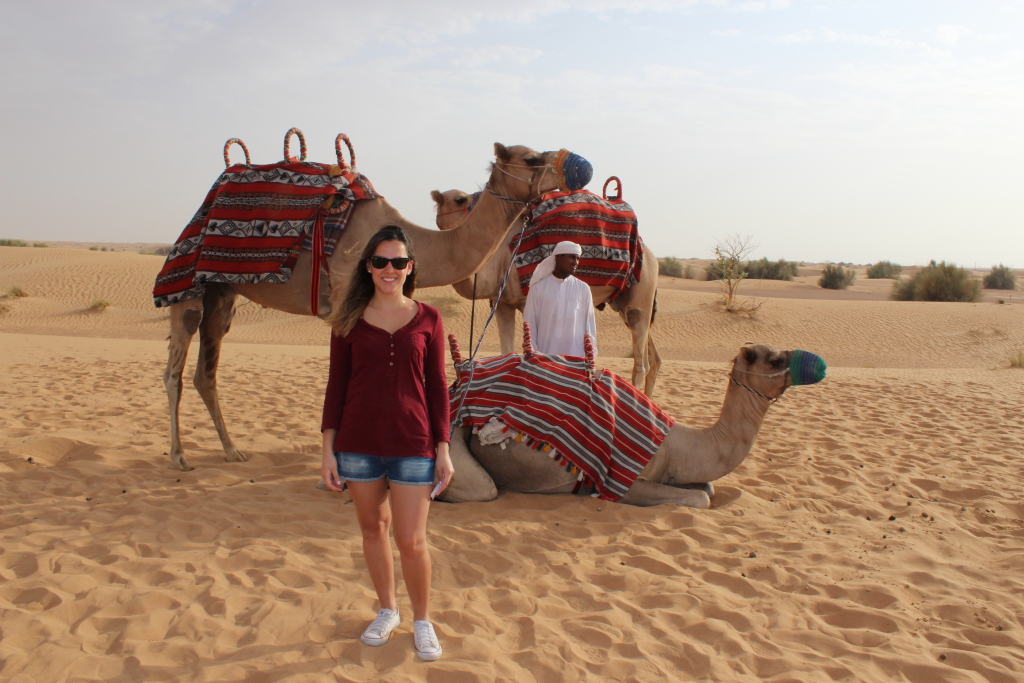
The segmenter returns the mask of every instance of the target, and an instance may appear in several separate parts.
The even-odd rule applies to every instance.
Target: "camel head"
[[[495,156],[488,185],[493,191],[503,196],[523,202],[529,202],[546,193],[559,190],[578,190],[585,186],[592,176],[592,167],[584,158],[565,150],[538,152],[528,147],[519,145],[508,147],[496,142],[494,148]]]
[[[454,189],[443,192],[434,189],[430,194],[437,206],[436,225],[441,231],[456,228],[464,222],[480,196],[480,192],[469,194],[459,190]]]
[[[825,361],[815,354],[803,350],[780,351],[764,344],[745,344],[740,350],[734,361],[730,377],[731,381],[767,400],[774,400],[780,397],[790,386],[816,383],[824,379],[826,371]]]

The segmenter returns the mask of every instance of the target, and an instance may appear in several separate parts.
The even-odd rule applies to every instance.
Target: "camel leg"
[[[231,288],[220,286],[208,286],[203,302],[204,314],[199,328],[200,346],[194,380],[194,384],[207,407],[215,426],[228,462],[246,461],[246,457],[234,446],[227,431],[219,405],[217,391],[216,376],[222,340],[229,330],[233,314],[233,306],[236,294]]]
[[[498,301],[495,313],[495,317],[497,321],[501,350],[501,354],[511,353],[515,352],[517,332],[516,327],[516,308],[502,301]]]
[[[449,449],[455,473],[447,488],[438,496],[439,500],[452,503],[469,502],[489,502],[497,498],[497,489],[491,477],[475,459],[469,449],[466,442],[469,430],[463,427],[455,427]]]
[[[631,382],[637,388],[645,387],[645,380],[649,371],[648,362],[648,333],[650,322],[639,307],[628,306],[619,312],[631,333],[632,341],[632,352],[634,361]]]
[[[649,329],[647,339],[647,359],[648,367],[647,374],[645,379],[644,394],[649,397],[653,397],[655,389],[655,385],[662,363],[662,359],[650,330]]]
[[[188,464],[181,446],[179,427],[179,408],[183,385],[182,375],[192,337],[199,328],[203,315],[202,301],[197,298],[175,304],[170,307],[170,329],[168,362],[163,376],[163,380],[168,397],[170,417],[171,437],[170,455],[173,467],[187,472],[192,469]]]
[[[626,495],[621,498],[619,502],[630,505],[645,507],[668,503],[672,503],[700,509],[708,509],[710,505],[710,496],[703,490],[691,490],[674,487],[644,480],[637,480],[630,488]]]

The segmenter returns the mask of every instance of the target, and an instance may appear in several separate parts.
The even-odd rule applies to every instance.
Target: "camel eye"
[[[468,198],[469,197],[463,196],[461,196],[455,199],[455,203],[458,205],[463,205],[467,202]]]
[[[769,362],[773,368],[781,368],[784,364],[784,359],[781,357],[776,357]]]
[[[542,164],[542,159],[534,155],[535,156],[529,156],[524,159],[527,165],[532,166],[536,166]]]

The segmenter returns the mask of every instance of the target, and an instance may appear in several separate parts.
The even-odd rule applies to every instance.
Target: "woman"
[[[356,508],[368,570],[380,603],[380,611],[360,639],[371,647],[385,644],[400,618],[395,596],[393,559],[388,530],[393,526],[413,610],[415,647],[421,660],[438,660],[442,651],[428,616],[431,564],[425,536],[429,500],[447,485],[454,472],[449,453],[449,412],[444,361],[445,341],[441,317],[436,309],[410,299],[415,289],[415,260],[407,235],[399,226],[385,226],[369,240],[343,303],[332,318],[330,369],[322,421],[323,442],[322,477],[329,490],[342,491],[341,481],[346,481]]]

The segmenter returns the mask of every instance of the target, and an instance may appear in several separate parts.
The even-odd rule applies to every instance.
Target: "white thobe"
[[[596,334],[596,319],[589,286],[571,275],[563,280],[551,275],[530,287],[524,312],[524,320],[529,323],[535,351],[543,354],[585,357],[584,334],[589,334],[592,338],[595,357],[597,353]]]

